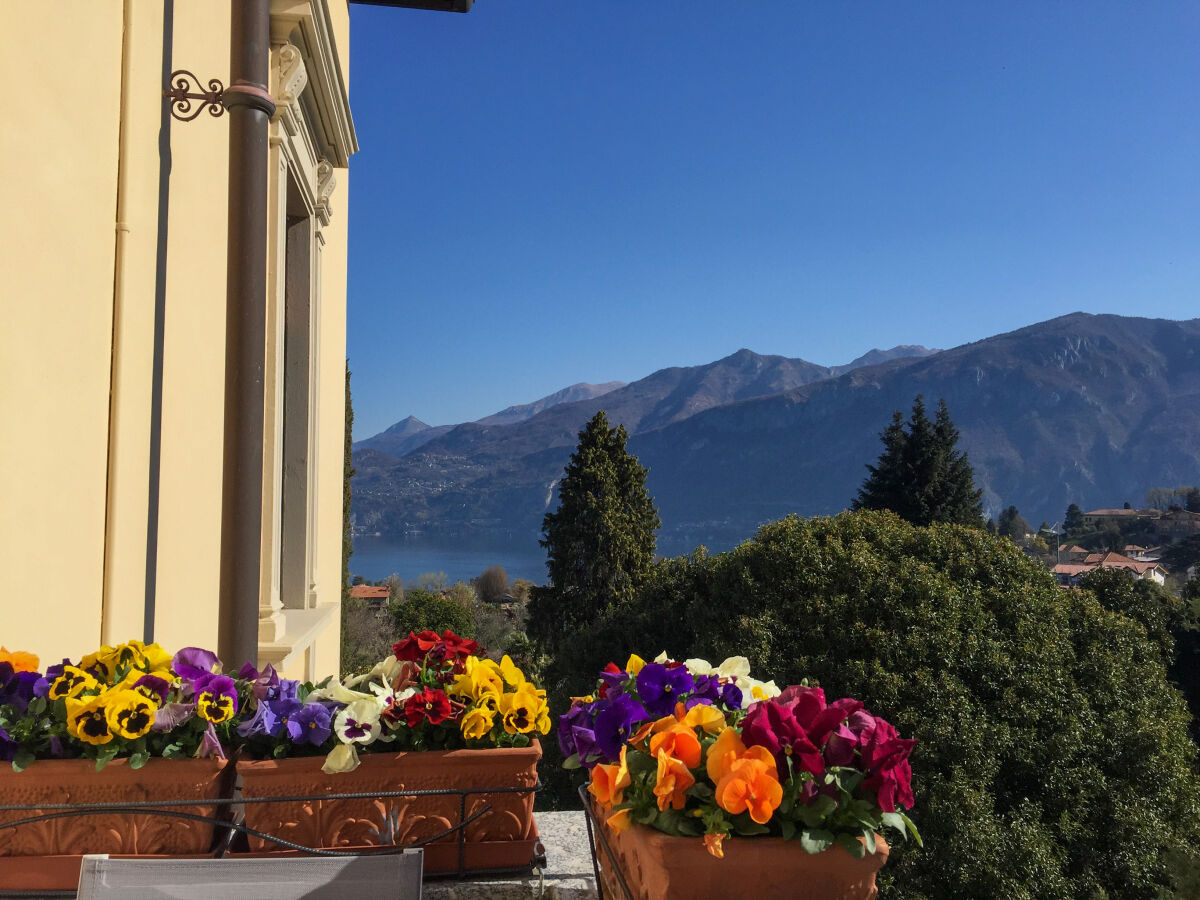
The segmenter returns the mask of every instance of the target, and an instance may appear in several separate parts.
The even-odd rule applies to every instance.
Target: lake
[[[352,575],[360,575],[369,581],[381,580],[392,574],[400,575],[406,585],[415,584],[419,576],[426,573],[445,572],[449,584],[459,580],[467,582],[480,575],[488,566],[501,565],[511,579],[524,578],[536,583],[542,583],[546,581],[545,552],[533,537],[526,541],[489,540],[475,536],[469,539],[415,536],[402,539],[365,536],[357,536],[353,539],[354,553],[350,560],[349,568]]]
[[[468,538],[421,536],[395,538],[356,536],[353,540],[354,552],[349,565],[350,575],[360,575],[368,581],[379,581],[392,574],[400,575],[406,585],[415,584],[421,574],[445,572],[448,585],[458,581],[469,582],[491,565],[502,565],[511,581],[521,577],[540,585],[547,580],[545,550],[538,545],[536,536],[524,541],[474,535]],[[690,553],[694,543],[677,539],[672,541],[659,538],[659,552],[669,556]],[[735,542],[709,544],[710,550],[726,549]]]

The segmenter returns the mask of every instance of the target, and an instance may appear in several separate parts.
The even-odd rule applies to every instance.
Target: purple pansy
[[[250,682],[250,690],[254,697],[260,701],[268,699],[273,699],[277,696],[280,683],[280,677],[272,664],[268,662],[261,672],[248,662],[243,665],[238,674],[239,679]]]
[[[614,762],[619,759],[621,747],[632,732],[634,725],[651,718],[646,708],[630,696],[622,694],[606,706],[596,717],[594,731],[596,744],[608,762]]]
[[[299,744],[308,743],[319,747],[330,736],[332,719],[329,710],[319,703],[302,704],[299,710],[287,719],[286,728],[289,736],[293,742]]]
[[[578,751],[572,736],[572,728],[576,726],[586,726],[591,724],[590,706],[580,703],[572,705],[568,712],[559,717],[557,732],[559,746],[564,758],[569,757]]]
[[[243,737],[260,736],[272,736],[278,728],[278,718],[270,702],[260,700],[257,705],[256,711],[253,717],[242,722],[237,728],[238,734]]]
[[[179,650],[172,659],[172,668],[176,674],[185,679],[193,682],[210,675],[221,666],[217,656],[212,651],[194,647],[188,647]]]
[[[637,675],[637,687],[639,696],[647,711],[656,716],[664,716],[669,714],[675,709],[675,704],[694,689],[695,685],[693,678],[684,666],[679,666],[672,668],[656,663],[647,663]]]
[[[4,728],[0,726],[0,761],[11,762],[14,758],[20,748],[20,744],[12,738]]]
[[[7,662],[0,662],[0,704],[10,705],[21,714],[25,713],[30,700],[34,697],[35,684],[41,679],[41,674],[37,672],[15,672],[11,664]]]

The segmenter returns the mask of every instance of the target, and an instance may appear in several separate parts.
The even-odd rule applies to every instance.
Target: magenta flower
[[[862,783],[863,787],[877,792],[879,806],[885,812],[895,812],[897,805],[910,809],[915,802],[911,788],[911,768],[908,757],[918,741],[901,739],[893,726],[884,719],[875,717],[875,727],[870,739],[860,748],[861,763],[868,776]]]
[[[742,724],[742,738],[746,746],[764,746],[775,759],[780,778],[786,778],[789,772],[807,771],[817,776],[824,772],[824,761],[819,751],[792,712],[787,706],[774,701],[761,701],[751,705],[748,713]]]

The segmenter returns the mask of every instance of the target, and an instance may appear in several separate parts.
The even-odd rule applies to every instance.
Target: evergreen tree
[[[645,488],[646,470],[626,450],[627,434],[624,427],[611,428],[602,409],[585,426],[558,487],[560,502],[557,510],[544,516],[542,546],[547,549],[549,585],[532,590],[529,630],[550,653],[561,647],[572,632],[585,627],[613,602],[629,600],[649,571],[655,550],[655,532],[661,523],[655,507]]]
[[[1085,523],[1082,510],[1077,504],[1071,502],[1066,511],[1063,526],[1065,531],[1069,533],[1074,533],[1083,530]]]
[[[1000,513],[997,523],[998,534],[1009,538],[1018,544],[1023,542],[1030,529],[1028,522],[1021,515],[1015,505],[1011,505]]]
[[[983,492],[975,487],[972,469],[965,453],[956,449],[959,434],[951,419],[944,400],[940,401],[934,423],[927,418],[922,396],[915,398],[906,432],[900,410],[895,412],[891,422],[880,435],[884,448],[876,464],[867,466],[869,473],[852,504],[853,509],[890,509],[908,521],[918,525],[946,522],[980,527],[983,523],[981,497]]]

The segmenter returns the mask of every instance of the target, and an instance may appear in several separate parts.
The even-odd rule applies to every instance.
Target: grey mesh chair
[[[251,898],[262,900],[344,900],[353,896],[389,900],[419,900],[422,893],[423,851],[416,849],[397,854],[353,857],[312,857],[213,859],[122,859],[103,856],[84,856],[76,900],[207,900],[219,896]]]

